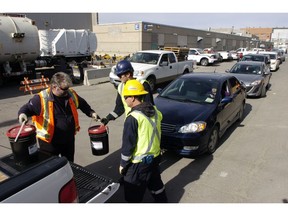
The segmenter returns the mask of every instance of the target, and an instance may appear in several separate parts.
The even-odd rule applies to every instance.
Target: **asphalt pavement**
[[[284,62],[278,71],[272,73],[271,86],[265,98],[248,98],[243,122],[232,126],[221,140],[221,145],[213,155],[196,158],[184,158],[168,152],[163,155],[163,160],[161,164],[162,176],[170,203],[210,203],[259,204],[275,203],[279,204],[287,202],[288,196],[287,184],[288,180],[288,173],[286,167],[288,163],[288,143],[287,139],[288,119],[288,106],[287,97],[288,63]],[[116,120],[109,122],[109,153],[101,156],[93,156],[91,150],[88,129],[99,123],[92,120],[79,111],[79,117],[81,129],[76,136],[76,145],[75,162],[93,171],[112,178],[116,181],[120,178],[118,172],[123,124],[124,120],[123,116]],[[12,152],[10,144],[6,135],[7,130],[18,124],[17,115],[18,109],[32,97],[28,94],[25,95],[18,90],[18,82],[1,88],[0,102],[0,157]],[[73,87],[96,111],[100,117],[104,117],[115,107],[116,90],[108,81],[103,83],[89,86],[77,85]],[[203,71],[218,72],[223,72],[231,67],[236,62],[224,62],[217,65],[205,67],[197,66],[195,72]],[[124,203],[123,190],[121,186],[119,191],[107,202],[111,203]],[[153,202],[152,197],[147,193],[144,200],[145,204]]]

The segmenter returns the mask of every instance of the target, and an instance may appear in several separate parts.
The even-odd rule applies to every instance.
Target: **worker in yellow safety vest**
[[[134,70],[130,62],[126,60],[121,60],[123,61],[119,61],[116,65],[116,75],[120,78],[121,82],[118,86],[117,89],[117,94],[115,106],[114,110],[107,115],[106,117],[101,119],[101,121],[104,125],[108,124],[109,121],[114,120],[118,118],[125,112],[126,116],[130,110],[125,101],[123,95],[123,90],[126,82],[129,80],[135,79],[134,77],[133,79],[133,74]],[[153,105],[154,105],[154,103],[153,94],[149,84],[146,80],[142,80],[141,83],[143,84],[144,88],[148,93],[143,99],[144,101],[149,102]]]
[[[157,108],[150,103],[146,102],[143,102],[143,97],[148,94],[148,93],[140,82],[134,79],[126,82],[123,91],[123,96],[128,106],[132,109],[127,115],[124,125],[121,152],[121,160],[119,170],[120,174],[123,175],[125,198],[127,202],[134,202],[138,203],[142,201],[147,187],[148,189],[157,203],[163,203],[167,202],[167,198],[164,185],[161,178],[159,165],[161,153],[160,149],[161,131],[161,126],[162,114]]]

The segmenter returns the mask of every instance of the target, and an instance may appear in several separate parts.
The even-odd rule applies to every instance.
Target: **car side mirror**
[[[224,97],[221,101],[221,104],[227,104],[232,102],[233,100],[234,99],[230,96],[228,96]]]
[[[163,89],[161,88],[157,88],[156,92],[159,94],[161,93]]]

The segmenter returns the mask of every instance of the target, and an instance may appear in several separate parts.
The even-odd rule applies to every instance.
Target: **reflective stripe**
[[[158,119],[158,115],[156,111],[155,114],[155,122],[154,122],[148,117],[141,112],[141,111],[136,110],[132,112],[138,113],[144,116],[150,123],[153,128],[153,132],[151,137],[147,148],[144,154],[140,156],[135,156],[134,155],[133,160],[142,160],[146,155],[147,157],[147,154],[151,149],[154,139],[155,135],[156,134],[159,141],[160,141],[160,135],[158,129],[157,131],[157,127],[156,123]]]
[[[49,87],[48,89],[42,91],[38,94],[40,98],[41,104],[41,111],[39,116],[33,116],[33,120],[37,129],[36,131],[37,137],[49,143],[50,143],[53,137],[55,124],[54,123],[54,101],[50,100],[50,91],[51,91]],[[69,101],[69,102],[75,123],[75,132],[80,130],[77,108],[79,104],[78,97],[75,91],[69,88],[68,92],[70,96]]]
[[[150,118],[145,115],[142,112],[135,110],[128,114],[132,116],[138,121],[138,135],[137,144],[136,142],[137,147],[134,150],[131,162],[133,163],[137,163],[144,162],[144,158],[149,155],[154,157],[154,158],[158,156],[160,153],[161,130],[161,126],[162,114],[157,108],[158,107],[154,106],[155,114],[154,116]]]
[[[123,105],[124,107],[126,117],[127,115],[131,110],[131,109],[127,104],[123,95],[123,92],[125,84],[121,82],[118,87],[118,93],[120,94]],[[115,117],[114,114],[113,116]]]
[[[122,154],[121,155],[121,159],[125,161],[129,161],[131,158],[131,156],[126,156]]]
[[[115,112],[111,112],[108,114],[111,114],[115,119],[119,117]]]
[[[156,195],[161,193],[165,190],[165,186],[162,187],[162,188],[156,191],[151,191],[153,190],[150,191],[151,193]]]

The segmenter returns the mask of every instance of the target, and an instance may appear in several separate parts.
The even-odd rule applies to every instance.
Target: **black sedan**
[[[202,73],[196,73],[183,75],[175,80],[162,90],[155,99],[155,104],[162,113],[163,117],[161,128],[162,133],[161,140],[161,149],[172,150],[183,156],[195,156],[207,152],[211,154],[215,151],[218,145],[219,139],[230,126],[237,120],[242,120],[245,106],[246,96],[245,87],[241,84],[239,80],[232,75],[225,73],[210,73],[206,72]]]
[[[271,73],[269,68],[266,64],[262,62],[250,61],[240,61],[242,62],[238,62],[234,65],[233,65],[231,69],[226,71],[232,74],[244,83],[246,87],[247,96],[254,97],[265,97],[266,93],[270,86],[270,80],[272,73]]]

